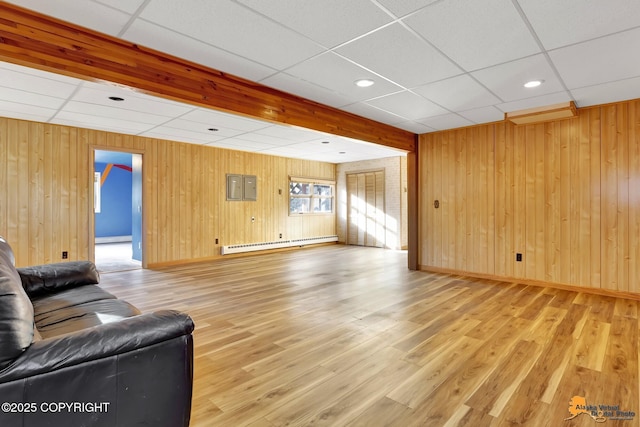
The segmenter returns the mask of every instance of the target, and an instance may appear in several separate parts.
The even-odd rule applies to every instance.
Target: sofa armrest
[[[53,371],[59,369],[124,353],[192,333],[194,326],[192,319],[186,314],[170,310],[164,310],[123,319],[115,322],[102,325],[76,332],[35,342],[17,359],[0,373],[0,383],[11,381]]]
[[[21,278],[23,286],[29,297],[32,297],[47,293],[52,293],[67,288],[90,284],[99,284],[99,274],[94,263],[90,261],[74,261],[68,262],[47,264],[28,267],[16,268]]]

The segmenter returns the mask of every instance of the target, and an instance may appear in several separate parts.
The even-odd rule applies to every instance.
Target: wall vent
[[[265,250],[307,245],[323,243],[338,242],[338,235],[329,236],[306,238],[287,240],[281,240],[270,242],[244,244],[230,245],[221,247],[221,254],[224,255],[230,254]]]

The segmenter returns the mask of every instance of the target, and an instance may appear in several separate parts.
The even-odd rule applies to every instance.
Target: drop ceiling
[[[419,134],[500,120],[506,112],[571,101],[582,107],[640,97],[640,2],[636,0],[297,0],[219,0],[180,2],[173,0],[19,0],[12,3],[346,111]],[[335,163],[399,155],[395,150],[336,136],[254,120],[156,98],[111,85],[90,83],[0,62],[0,115],[284,156],[316,159]],[[371,79],[376,83],[366,89],[353,85],[357,79]],[[525,82],[536,79],[544,83],[535,89],[523,88]],[[107,97],[120,96],[126,100],[117,103]]]

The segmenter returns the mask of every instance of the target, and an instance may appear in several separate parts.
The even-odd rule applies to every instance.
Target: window
[[[333,203],[335,183],[331,181],[304,179],[306,178],[298,178],[290,177],[290,214],[328,214],[333,213]]]

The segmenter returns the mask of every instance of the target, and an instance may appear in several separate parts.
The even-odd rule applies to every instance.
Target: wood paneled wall
[[[580,109],[577,118],[525,126],[500,123],[420,135],[420,232],[420,267],[480,274],[499,278],[528,280],[625,292],[640,293],[640,100]],[[516,262],[516,253],[522,253],[523,262]],[[433,201],[440,200],[440,209],[434,209]]]
[[[218,257],[222,245],[278,240],[280,232],[285,239],[336,235],[335,216],[288,216],[288,175],[335,179],[335,164],[298,160],[175,142],[55,125],[0,118],[0,234],[10,242],[15,251],[18,266],[61,261],[61,251],[69,251],[69,259],[87,259],[93,253],[89,245],[93,225],[92,212],[92,147],[143,153],[144,240],[146,261],[149,265]],[[225,173],[249,174],[258,176],[258,199],[254,202],[226,202]]]

